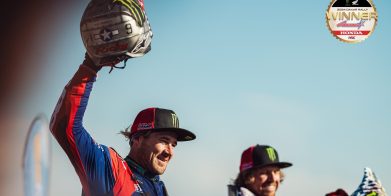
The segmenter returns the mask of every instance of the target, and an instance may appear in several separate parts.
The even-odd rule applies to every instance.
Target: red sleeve
[[[74,167],[80,179],[85,195],[89,195],[106,194],[112,191],[115,180],[112,169],[110,153],[108,148],[95,142],[83,126],[83,118],[87,105],[90,93],[94,82],[97,75],[96,72],[84,65],[81,65],[78,70],[70,81],[65,87],[63,92],[52,115],[50,123],[50,130],[54,136],[66,153]]]

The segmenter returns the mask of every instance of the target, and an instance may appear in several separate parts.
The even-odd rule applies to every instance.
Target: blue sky
[[[172,196],[227,195],[226,185],[237,175],[241,152],[252,144],[268,144],[277,148],[281,160],[291,162],[295,165],[285,171],[287,177],[278,194],[307,196],[322,195],[342,187],[351,194],[361,181],[364,167],[370,167],[382,181],[385,188],[391,190],[391,157],[389,152],[391,133],[391,109],[390,24],[390,1],[374,1],[380,19],[373,34],[366,41],[356,44],[342,43],[334,38],[326,27],[325,14],[329,1],[231,1],[209,1],[205,0],[189,1],[146,1],[145,6],[154,34],[151,52],[144,57],[130,60],[125,70],[114,70],[110,75],[107,68],[102,70],[92,92],[84,124],[98,142],[113,147],[125,157],[129,150],[127,142],[117,133],[129,125],[140,110],[153,106],[173,109],[177,114],[183,127],[193,131],[197,134],[197,141],[180,143],[176,149],[176,154],[163,178]],[[58,36],[50,41],[46,68],[35,85],[34,91],[22,108],[27,119],[38,113],[45,113],[49,118],[64,86],[82,62],[85,50],[79,32],[79,22],[87,1],[80,1],[61,22],[59,28],[53,30]],[[53,141],[51,195],[80,195],[81,188],[78,178],[66,156],[57,143]]]

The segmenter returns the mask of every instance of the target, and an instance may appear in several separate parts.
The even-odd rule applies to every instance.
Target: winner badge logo
[[[326,13],[326,21],[328,28],[334,37],[335,37],[341,41],[349,43],[357,43],[362,41],[369,37],[372,33],[377,23],[378,15],[375,7],[372,0],[332,0],[330,4]]]

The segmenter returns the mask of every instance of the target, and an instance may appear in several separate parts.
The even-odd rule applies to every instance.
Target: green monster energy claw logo
[[[366,195],[368,196],[375,196],[379,195],[375,192],[373,191],[369,194]]]
[[[135,1],[137,0],[113,0],[113,3],[118,3],[128,8],[129,10],[132,14],[139,25],[139,26],[143,26],[143,25],[145,21],[145,17],[144,12],[141,6],[136,2]]]
[[[172,121],[173,126],[175,127],[179,127],[179,123],[178,118],[176,115],[177,114],[171,113]]]
[[[266,149],[266,150],[268,154],[269,159],[272,161],[274,161],[276,159],[276,155],[274,149],[270,147]]]

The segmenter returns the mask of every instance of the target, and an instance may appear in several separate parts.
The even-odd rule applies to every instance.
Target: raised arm
[[[83,126],[83,118],[91,91],[97,75],[96,70],[87,65],[86,60],[79,68],[68,84],[66,85],[62,94],[52,115],[50,126],[50,130],[54,136],[66,153],[74,167],[79,177],[82,184],[85,195],[98,195],[110,192],[113,186],[115,181],[111,166],[110,150],[107,147],[96,143]]]

